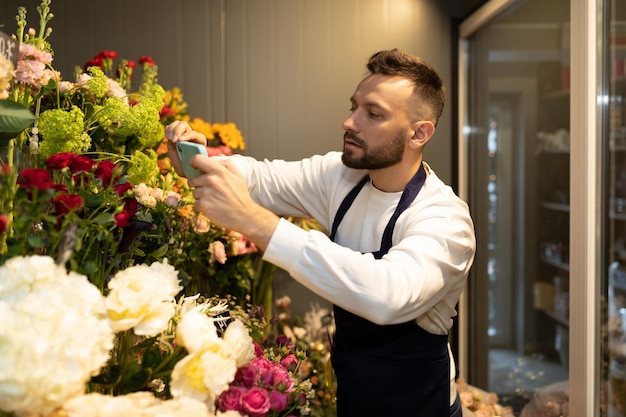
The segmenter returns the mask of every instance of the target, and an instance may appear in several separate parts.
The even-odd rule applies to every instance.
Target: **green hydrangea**
[[[83,153],[88,151],[91,145],[91,137],[85,132],[84,123],[84,115],[80,108],[76,106],[72,106],[69,111],[62,109],[53,109],[43,112],[40,116],[38,122],[38,127],[42,140],[40,147],[40,153],[44,159],[51,155],[62,152],[73,152],[78,154]]]
[[[135,151],[131,156],[127,171],[128,179],[131,184],[137,184],[144,183],[149,186],[155,186],[157,178],[159,177],[160,173],[157,163],[158,154],[152,150],[148,150],[146,154],[140,151]]]
[[[139,102],[133,106],[129,107],[127,111],[119,114],[119,122],[114,130],[117,135],[129,137],[130,136],[136,136],[139,142],[139,149],[150,149],[156,147],[162,141],[164,134],[164,127],[160,120],[159,112],[163,106],[163,100],[165,93],[161,85],[155,84],[148,95],[142,96]]]
[[[88,71],[92,77],[91,79],[87,81],[87,85],[89,92],[97,98],[104,98],[107,94],[107,82],[106,77],[103,71],[98,67],[89,67]]]

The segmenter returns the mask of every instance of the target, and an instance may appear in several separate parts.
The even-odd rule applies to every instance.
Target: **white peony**
[[[52,258],[43,256],[13,257],[0,268],[0,315],[2,322],[0,329],[0,410],[14,413],[18,416],[48,414],[68,399],[83,392],[90,377],[96,375],[109,358],[109,352],[113,348],[114,336],[107,317],[103,297],[98,289],[88,281],[85,276],[70,272],[56,265]]]
[[[222,339],[218,335],[213,320],[198,308],[189,311],[183,316],[177,327],[176,334],[177,343],[186,348],[190,354],[176,364],[172,373],[171,391],[174,398],[188,397],[204,402],[209,405],[210,411],[214,411],[213,404],[218,395],[227,388],[234,379],[238,367],[245,364],[254,358],[254,345],[248,331],[240,321],[233,321],[229,325]]]
[[[175,297],[181,289],[178,273],[166,260],[162,263],[154,263],[149,266],[145,265],[138,265],[130,267],[117,273],[108,283],[109,293],[106,299],[106,308],[112,323],[113,331],[118,332],[133,328],[136,335],[154,336],[166,329],[170,320],[174,316],[176,309]]]
[[[247,364],[255,358],[255,350],[252,337],[250,336],[249,331],[242,322],[238,320],[233,320],[228,326],[223,336],[225,342],[231,345],[235,358],[238,367],[241,367]]]
[[[148,392],[138,392],[120,396],[110,396],[94,393],[74,398],[64,404],[62,409],[51,417],[158,417],[176,417],[180,416],[191,417],[206,417],[210,416],[206,405],[202,402],[187,398],[163,401],[155,398],[153,394]]]

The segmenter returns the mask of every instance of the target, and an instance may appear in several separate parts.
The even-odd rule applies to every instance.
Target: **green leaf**
[[[41,248],[44,244],[44,242],[42,238],[38,236],[33,235],[29,235],[27,240],[30,247],[33,248]]]
[[[97,224],[105,224],[115,222],[115,218],[113,214],[109,213],[101,213],[93,219],[93,222]]]
[[[142,368],[156,368],[163,360],[160,349],[156,346],[153,345],[146,349],[143,356],[142,361]]]
[[[36,119],[33,113],[28,109],[17,103],[10,100],[0,100],[0,146],[7,146],[10,140],[12,139],[32,124]]]
[[[160,247],[151,254],[155,259],[158,259],[162,257],[167,253],[169,246],[170,245],[165,244]]]

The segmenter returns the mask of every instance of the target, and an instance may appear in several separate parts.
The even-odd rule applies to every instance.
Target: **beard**
[[[349,139],[354,142],[361,148],[362,154],[357,156],[355,151],[344,147],[344,151],[342,155],[342,161],[348,168],[373,170],[385,168],[392,166],[400,162],[403,157],[405,146],[405,132],[400,132],[389,141],[373,148],[369,148],[365,141],[349,130],[344,133],[344,140]]]

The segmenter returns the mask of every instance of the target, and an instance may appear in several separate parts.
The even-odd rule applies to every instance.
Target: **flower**
[[[0,345],[3,353],[0,357],[0,410],[12,412],[18,416],[36,414],[47,415],[70,398],[82,392],[90,377],[97,374],[107,361],[113,344],[113,333],[106,314],[104,298],[98,289],[89,282],[85,276],[70,272],[55,264],[51,258],[41,256],[13,257],[0,268],[0,313],[3,318],[3,324],[0,328]]]
[[[155,336],[165,330],[175,311],[175,296],[182,290],[177,276],[177,272],[165,259],[164,263],[154,263],[148,267],[147,265],[135,265],[118,272],[108,283],[109,292],[106,301],[106,308],[112,323],[113,330],[117,332],[132,329],[136,335]]]
[[[252,350],[252,339],[239,328],[227,335],[231,326],[238,326],[235,321],[229,325],[223,339],[218,337],[216,327],[211,319],[197,310],[192,310],[184,315],[177,328],[177,340],[180,345],[187,348],[190,354],[176,364],[172,373],[172,383],[171,388],[174,398],[186,396],[209,404],[211,410],[218,395],[227,388],[229,383],[234,379],[238,363],[246,363]]]

